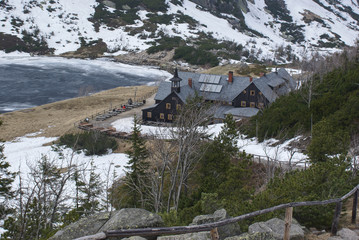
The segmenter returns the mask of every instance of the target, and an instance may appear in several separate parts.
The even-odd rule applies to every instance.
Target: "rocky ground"
[[[55,234],[50,240],[66,240],[78,238],[85,236],[90,236],[94,237],[85,239],[104,239],[102,238],[95,238],[95,236],[103,236],[105,231],[123,229],[150,228],[163,227],[163,222],[160,216],[142,209],[134,209],[129,208],[111,213],[99,213],[87,218],[82,219],[66,227]],[[241,231],[240,226],[236,223],[225,225],[217,228],[217,232],[209,232],[209,231],[172,235],[158,236],[156,240],[211,240],[214,233],[220,240],[279,240],[283,239],[285,224],[284,220],[278,218],[274,218],[264,222],[257,222],[249,226],[248,232]],[[339,230],[336,236],[331,236],[331,234],[325,231],[319,231],[312,229],[309,230],[293,219],[290,230],[290,240],[297,240],[306,239],[315,240],[359,240],[359,231],[355,229],[343,228]],[[212,214],[196,216],[189,226],[193,226],[212,223],[225,220],[230,218],[225,209],[219,209]],[[132,236],[128,239],[136,240],[155,239],[154,236],[144,238]]]

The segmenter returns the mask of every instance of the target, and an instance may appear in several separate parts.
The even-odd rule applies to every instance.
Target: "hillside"
[[[43,1],[21,0],[6,0],[0,2],[0,50],[11,51],[18,50],[40,54],[59,54],[78,50],[76,54],[86,57],[94,57],[111,54],[115,55],[146,50],[150,53],[176,48],[174,59],[201,65],[216,65],[223,59],[230,59],[252,61],[264,61],[280,63],[289,62],[305,56],[309,57],[316,52],[327,54],[334,52],[346,45],[353,45],[358,35],[359,8],[358,2],[352,1],[309,0],[299,1],[292,5],[290,0],[231,0],[227,1],[207,0],[111,0],[57,0]]]
[[[302,87],[286,96],[281,97],[268,108],[261,113],[252,118],[244,128],[249,136],[256,136],[261,140],[273,137],[281,139],[285,139],[300,135],[310,136],[311,142],[306,150],[312,162],[322,162],[331,157],[341,154],[346,157],[356,159],[358,154],[359,114],[359,99],[358,78],[359,74],[358,55],[358,48],[354,48],[339,55],[335,55],[322,61],[318,66],[313,75],[302,82]]]

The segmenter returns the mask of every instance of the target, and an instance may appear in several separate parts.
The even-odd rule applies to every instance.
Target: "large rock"
[[[190,225],[198,225],[220,221],[229,218],[225,209],[220,209],[209,215],[202,215],[195,217]],[[219,239],[224,239],[228,237],[239,235],[241,233],[239,224],[237,223],[233,223],[218,228]]]
[[[125,208],[127,209],[122,209],[114,214],[109,221],[106,222],[99,231],[103,231],[121,229],[131,229],[138,228],[155,227],[159,227],[163,225],[163,220],[159,215],[152,213],[143,209],[135,208]]]
[[[345,228],[341,229],[341,230],[337,232],[337,235],[341,237],[342,239],[347,240],[358,240],[359,238],[359,237],[356,232],[353,231],[347,228]]]
[[[195,217],[190,225],[199,225],[209,223],[211,223],[223,220],[229,217],[225,209],[220,209],[209,215],[200,215]],[[211,235],[209,231],[205,232],[203,232],[184,234],[168,236],[158,237],[157,240],[211,240]],[[238,223],[233,223],[235,224],[231,224],[224,226],[218,228],[219,239],[222,240],[228,237],[233,236],[239,235],[241,233],[240,230]]]
[[[166,236],[158,237],[157,240],[211,240],[211,237],[210,232],[199,232],[197,233],[191,233],[178,235]]]
[[[84,236],[96,234],[103,225],[110,219],[111,215],[109,212],[105,212],[107,213],[98,213],[85,218],[80,219],[80,220],[65,227],[64,229],[60,230],[52,237],[48,240],[70,240]]]
[[[266,222],[261,222],[255,223],[249,226],[248,232],[251,234],[253,233],[262,232],[272,233],[275,238],[279,240],[283,239],[285,226],[285,222],[283,220],[276,218],[272,218],[274,219],[271,219]],[[295,240],[304,239],[304,232],[303,228],[299,225],[294,223],[291,224],[290,233],[290,239]]]
[[[160,216],[152,213],[143,209],[127,208],[129,209],[122,209],[111,214],[109,213],[101,213],[95,214],[71,224],[63,229],[57,232],[50,240],[70,240],[81,237],[95,234],[103,231],[112,230],[123,229],[132,228],[130,229],[136,228],[157,227],[162,226],[163,222]],[[140,237],[133,237],[129,240],[144,240]]]
[[[229,237],[224,240],[277,240],[273,234],[274,233],[264,232],[255,232],[257,233],[248,234],[250,233],[245,233],[241,235],[237,236]]]

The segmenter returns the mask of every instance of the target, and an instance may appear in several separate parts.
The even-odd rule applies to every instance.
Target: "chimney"
[[[229,71],[228,76],[228,81],[229,83],[233,83],[233,71]]]
[[[253,81],[253,77],[250,77],[249,80],[251,83]]]
[[[188,83],[189,87],[193,88],[192,87],[192,78],[188,78]]]

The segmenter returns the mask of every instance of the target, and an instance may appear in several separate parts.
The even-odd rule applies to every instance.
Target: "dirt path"
[[[155,102],[154,98],[155,94],[153,94],[153,95],[146,99],[146,103],[143,106],[135,108],[132,109],[107,119],[103,121],[90,120],[90,123],[93,124],[94,127],[100,127],[107,128],[112,127],[112,123],[117,120],[120,119],[131,117],[132,117],[135,115],[137,115],[140,119],[142,116],[142,109],[145,108],[146,108],[154,104]]]
[[[23,136],[30,133],[41,132],[39,136],[54,137],[60,136],[68,132],[78,131],[74,124],[99,112],[107,111],[112,106],[126,104],[129,98],[133,98],[136,90],[136,99],[139,101],[149,98],[157,91],[157,87],[151,86],[135,86],[133,87],[121,87],[97,93],[90,96],[75,98],[48,104],[28,109],[2,114],[0,114],[0,118],[3,122],[3,124],[0,128],[0,139],[6,141],[14,140],[14,138]],[[134,114],[135,112],[140,113],[140,109],[135,109],[124,113],[121,117],[130,116]],[[149,105],[152,104],[151,101],[147,101]]]

